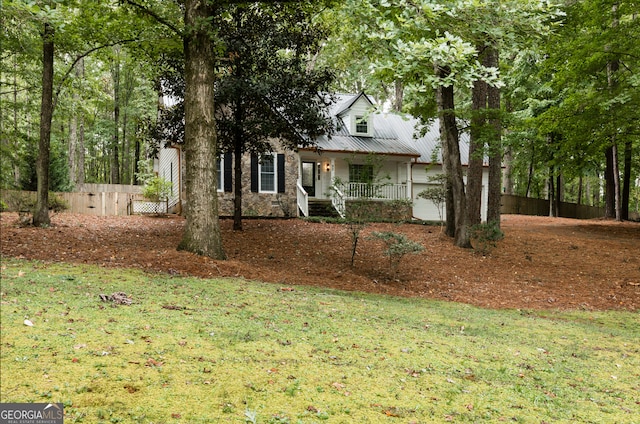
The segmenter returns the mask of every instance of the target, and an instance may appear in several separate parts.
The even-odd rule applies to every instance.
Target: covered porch
[[[344,217],[346,210],[346,202],[354,200],[387,201],[400,200],[410,200],[412,196],[411,167],[412,157],[396,155],[375,155],[376,164],[371,164],[371,155],[366,153],[358,154],[351,154],[322,152],[322,154],[307,152],[300,152],[299,177],[297,183],[297,202],[301,216],[309,216],[315,209],[309,206],[330,202],[332,207],[339,216]]]

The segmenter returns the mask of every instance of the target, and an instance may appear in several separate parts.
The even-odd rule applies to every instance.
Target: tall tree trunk
[[[513,162],[513,149],[508,145],[505,149],[504,156],[505,169],[504,176],[504,186],[505,190],[504,193],[508,195],[514,195],[513,168],[512,164]]]
[[[404,93],[404,85],[401,79],[396,79],[394,82],[394,94],[393,109],[398,112],[402,112]]]
[[[120,178],[119,141],[120,109],[120,50],[117,45],[114,49],[115,57],[116,55],[114,66],[112,70],[113,86],[114,93],[113,114],[114,129],[112,138],[110,170],[110,180],[111,184],[120,184]]]
[[[614,185],[614,195],[615,215],[615,219],[620,222],[621,218],[621,210],[620,187],[620,179],[618,155],[617,141],[615,136],[613,136],[613,142],[612,151],[613,157],[612,166]]]
[[[185,230],[178,249],[218,259],[225,259],[222,243],[218,213],[217,178],[216,160],[217,152],[217,138],[215,125],[214,90],[215,75],[214,46],[210,37],[209,18],[213,12],[205,0],[185,0],[185,34],[184,40],[185,62],[185,130],[186,190],[187,201]]]
[[[442,158],[447,164],[447,178],[452,187],[455,223],[454,244],[459,247],[467,248],[471,248],[470,237],[468,226],[468,216],[466,208],[466,200],[459,146],[459,135],[455,118],[454,89],[452,85],[448,86],[439,85],[436,94],[438,112],[440,119],[440,136],[443,144],[446,144],[446,156]],[[446,66],[440,66],[436,65],[436,74],[439,78],[444,79],[450,74],[450,68]]]
[[[624,154],[623,185],[621,205],[621,220],[628,220],[629,216],[631,177],[632,160],[633,150],[632,142],[629,139],[625,144]]]
[[[80,96],[78,88],[75,88],[72,95],[73,101],[73,109],[69,127],[68,161],[69,169],[69,180],[72,185],[77,186],[78,182],[78,173],[77,169],[78,165],[77,161],[78,143],[78,117],[80,108]],[[78,62],[75,72],[76,77],[82,78],[79,69],[79,64]]]
[[[84,184],[85,180],[85,149],[84,145],[85,140],[84,121],[84,114],[80,118],[78,137],[78,142],[77,149],[78,147],[77,164],[77,184],[80,185]]]
[[[558,169],[558,173],[556,177],[556,185],[555,206],[556,216],[561,216],[561,203],[563,200],[563,182],[562,173],[560,169]]]
[[[135,78],[133,74],[131,66],[129,66],[128,61],[125,62],[123,92],[121,97],[122,101],[121,102],[123,111],[122,128],[122,144],[123,148],[122,153],[122,163],[121,182],[132,184],[134,183],[134,165],[132,162],[132,142],[131,138],[128,134],[129,107],[135,83]]]
[[[242,220],[242,193],[243,189],[242,178],[242,160],[243,150],[242,141],[234,140],[234,213],[234,222],[233,227],[234,231],[243,231]]]
[[[14,82],[13,80],[14,89],[13,93],[14,99],[14,132],[13,151],[16,152],[18,151],[19,130],[18,117],[18,103],[17,96],[18,92],[17,75],[17,70],[18,64],[17,59],[17,55],[14,55]],[[18,187],[20,186],[20,167],[16,157],[12,157],[13,167],[13,178],[15,186]]]
[[[556,193],[555,186],[555,182],[554,169],[552,165],[549,170],[548,187],[549,212],[549,217],[557,217],[556,203],[555,198]]]
[[[530,196],[531,188],[533,177],[535,153],[535,143],[531,143],[532,148],[531,151],[531,158],[529,163],[528,174],[527,185],[525,194],[525,198]]]
[[[615,191],[616,184],[614,180],[614,152],[613,146],[609,146],[605,151],[605,158],[606,160],[604,176],[605,184],[605,218],[615,218],[616,214]]]
[[[616,220],[621,220],[620,187],[620,177],[619,168],[616,130],[612,128],[612,133],[610,137],[611,147],[611,161],[607,160],[607,165],[611,164],[611,172],[612,182],[611,187],[614,191],[612,198],[613,202],[614,215]],[[618,86],[617,75],[620,64],[619,60],[616,58],[611,60],[607,64],[607,74],[609,91],[614,94]],[[614,3],[611,8],[612,16],[612,28],[618,27],[618,4]],[[604,51],[610,51],[612,46],[606,46]],[[607,184],[607,189],[610,189],[610,184]],[[607,200],[609,200],[609,194],[607,194]]]
[[[456,226],[455,222],[455,206],[452,185],[449,178],[450,170],[449,172],[450,166],[448,163],[448,150],[446,141],[442,136],[443,128],[443,124],[440,120],[440,139],[442,154],[442,173],[446,176],[445,183],[445,234],[449,237],[453,238],[455,235],[455,230]]]
[[[41,102],[39,152],[36,165],[37,179],[37,202],[33,217],[33,224],[38,227],[50,225],[50,218],[48,208],[49,178],[50,142],[53,107],[54,41],[54,28],[48,23],[44,23],[43,43],[42,97]]]
[[[472,111],[469,153],[467,175],[467,204],[469,225],[481,224],[482,189],[483,177],[484,140],[483,133],[485,129],[487,106],[487,83],[481,80],[476,80],[473,85],[472,90]],[[478,53],[485,65],[486,57],[484,43],[477,46]]]
[[[136,121],[135,140],[133,166],[134,180],[133,184],[137,185],[141,183],[139,175],[139,163],[141,155],[141,141],[138,135],[140,133],[142,124],[140,121]],[[179,170],[180,173],[183,170]]]
[[[583,196],[583,176],[582,173],[579,177],[578,186],[577,200],[577,204],[580,205],[582,204]]]
[[[85,140],[84,123],[84,114],[82,111],[79,115],[79,120],[78,135],[76,149],[76,181],[75,179],[76,184],[80,185],[84,184],[85,178],[85,149],[84,144]],[[79,79],[84,80],[85,73],[84,58],[81,58],[76,65],[76,75]]]
[[[500,210],[501,206],[502,180],[502,143],[501,139],[502,133],[500,89],[494,86],[488,86],[487,91],[487,105],[490,112],[489,125],[491,129],[491,136],[489,144],[489,173],[488,190],[487,213],[487,222],[492,223],[499,227],[501,218]],[[499,52],[493,43],[488,49],[487,54],[489,67],[499,68]]]

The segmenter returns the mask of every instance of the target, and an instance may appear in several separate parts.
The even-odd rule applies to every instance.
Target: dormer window
[[[368,123],[366,118],[362,116],[356,116],[356,133],[365,134],[369,133],[368,132]]]

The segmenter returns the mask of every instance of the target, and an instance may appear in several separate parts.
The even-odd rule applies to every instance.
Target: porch
[[[301,215],[305,216],[330,216],[333,212],[344,219],[346,212],[347,202],[352,201],[370,201],[375,202],[401,200],[411,200],[410,184],[402,183],[398,183],[394,184],[390,183],[383,184],[363,183],[356,183],[352,182],[340,184],[335,184],[331,186],[329,195],[324,198],[310,197],[300,181],[297,185],[297,202]]]
[[[300,215],[307,216],[311,214],[309,206],[310,202],[322,200],[331,202],[333,208],[339,216],[344,217],[346,210],[345,206],[346,202],[355,200],[380,201],[389,201],[411,199],[412,194],[411,181],[411,157],[395,155],[380,155],[373,158],[368,154],[350,154],[333,152],[328,155],[320,155],[316,154],[301,154],[297,186],[297,202]]]

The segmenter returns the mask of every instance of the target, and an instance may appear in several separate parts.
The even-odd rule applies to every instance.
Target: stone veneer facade
[[[258,216],[265,217],[298,217],[297,198],[297,183],[299,163],[298,155],[294,152],[290,151],[277,151],[273,153],[284,154],[285,163],[284,167],[285,185],[285,189],[284,193],[265,193],[253,192],[250,190],[251,184],[251,168],[250,164],[251,158],[250,154],[245,154],[242,159],[242,165],[243,169],[242,180],[243,191],[242,196],[242,211],[244,217]],[[219,208],[219,216],[233,216],[234,212],[234,192],[218,192]]]

